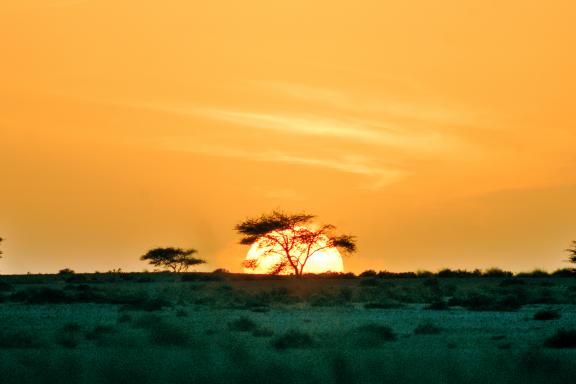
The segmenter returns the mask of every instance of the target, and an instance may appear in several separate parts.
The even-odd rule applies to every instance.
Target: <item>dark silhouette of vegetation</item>
[[[205,263],[205,260],[193,257],[191,256],[197,253],[197,250],[193,249],[186,249],[169,247],[167,248],[156,248],[149,251],[144,255],[140,257],[142,261],[147,261],[152,265],[159,268],[171,269],[174,272],[185,272],[192,266]]]
[[[574,241],[572,241],[571,246],[567,249],[566,250],[569,254],[568,261],[571,263],[576,265],[576,240]]]
[[[366,324],[368,325],[361,326],[353,330],[350,335],[351,341],[357,346],[363,348],[372,348],[379,347],[385,343],[395,341],[397,337],[393,330],[388,326],[377,324]]]
[[[559,319],[561,316],[559,310],[547,309],[545,310],[541,310],[535,313],[533,317],[534,320],[538,320],[543,321]]]
[[[302,349],[309,348],[314,346],[314,341],[312,337],[308,334],[298,330],[288,330],[285,334],[280,336],[276,338],[272,341],[272,346],[278,350],[295,349]]]
[[[2,254],[3,254],[2,250],[0,250],[0,258],[2,258]],[[0,244],[3,240],[4,239],[0,237]]]
[[[273,275],[281,273],[287,270],[300,277],[310,257],[322,250],[335,247],[346,252],[354,252],[356,248],[354,237],[350,235],[334,235],[334,225],[323,225],[314,230],[311,224],[315,216],[307,214],[288,214],[274,210],[271,214],[245,220],[234,228],[242,237],[239,244],[250,245],[258,241],[260,246],[267,249],[265,255],[276,255],[280,256],[280,261],[267,272]],[[246,269],[257,269],[260,260],[248,260],[243,264]]]
[[[228,328],[233,331],[242,332],[251,332],[257,329],[257,326],[255,322],[250,319],[246,317],[241,317],[233,321],[228,324]]]
[[[59,269],[58,275],[64,276],[68,276],[76,274],[74,273],[76,272],[69,268],[65,268],[60,270]]]
[[[557,348],[561,349],[568,348],[576,348],[576,330],[572,329],[560,329],[552,336],[545,341],[544,346],[551,348]]]

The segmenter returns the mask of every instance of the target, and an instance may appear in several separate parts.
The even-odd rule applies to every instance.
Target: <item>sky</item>
[[[345,271],[358,272],[368,269],[398,271],[498,267],[515,271],[567,268],[565,249],[576,236],[576,118],[575,113],[576,69],[576,3],[568,0],[533,1],[439,0],[384,1],[380,0],[215,0],[204,2],[181,0],[22,0],[0,2],[0,199],[1,273],[50,273],[66,267],[79,271],[142,270],[149,267],[138,258],[153,246],[195,247],[208,262],[198,270],[221,268],[239,272],[248,247],[239,245],[234,226],[244,219],[277,209],[317,214],[319,222],[335,224],[342,233],[357,235],[358,253],[344,258]]]

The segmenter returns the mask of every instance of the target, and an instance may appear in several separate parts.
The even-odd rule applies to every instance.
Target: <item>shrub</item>
[[[136,319],[132,323],[133,327],[145,330],[148,334],[148,337],[151,343],[158,346],[184,346],[188,345],[190,341],[188,333],[180,327],[166,321],[161,317],[155,314],[147,314]]]
[[[274,333],[273,331],[267,328],[259,327],[258,327],[252,331],[252,335],[256,337],[271,337]]]
[[[347,291],[346,289],[342,289],[338,291],[330,291],[324,290],[320,292],[313,294],[309,297],[308,301],[311,306],[324,307],[336,306],[344,304],[350,301],[352,295],[352,291]]]
[[[516,277],[511,277],[513,278],[507,278],[503,280],[499,283],[499,286],[504,287],[521,285],[525,285],[526,283],[525,281],[520,279]]]
[[[534,320],[539,320],[543,321],[559,319],[561,316],[558,310],[548,309],[544,310],[541,310],[535,313],[533,317]]]
[[[509,271],[505,271],[501,269],[497,268],[491,268],[483,272],[482,277],[499,278],[509,278],[513,276],[513,273]]]
[[[101,343],[109,336],[115,333],[115,329],[111,326],[101,325],[97,325],[91,330],[85,333],[85,337],[86,339],[97,343]]]
[[[283,335],[276,338],[272,341],[272,346],[278,350],[295,349],[302,349],[309,348],[314,346],[314,341],[312,337],[308,334],[297,330],[289,330]]]
[[[574,329],[566,330],[568,329],[559,330],[552,336],[547,339],[544,344],[546,347],[553,348],[576,348],[576,330]]]
[[[149,312],[162,310],[164,307],[168,307],[172,305],[169,301],[161,298],[136,298],[128,300],[129,302],[122,307],[121,310],[140,311],[147,311]]]
[[[379,285],[379,281],[375,278],[373,277],[369,277],[371,278],[365,278],[361,280],[360,279],[359,286],[364,287],[376,287]]]
[[[417,326],[414,331],[414,334],[419,335],[434,335],[442,333],[442,329],[441,328],[436,326],[430,322],[426,322]]]
[[[459,297],[461,298],[454,297],[449,300],[448,304],[452,306],[457,305],[462,306],[469,310],[478,311],[513,311],[517,310],[525,304],[525,299],[519,294],[511,294],[503,296],[497,296],[495,295],[491,296],[480,293],[470,293],[465,297]]]
[[[53,304],[68,303],[71,301],[67,294],[63,291],[59,289],[55,289],[46,287],[42,287],[38,288],[29,288],[15,292],[11,296],[12,301],[20,302],[24,302],[30,304]]]
[[[117,322],[120,323],[128,323],[132,321],[132,317],[128,314],[122,314],[118,317]]]
[[[395,300],[389,299],[382,299],[378,301],[366,303],[364,306],[365,309],[390,309],[399,308],[403,307],[403,304]]]
[[[565,268],[563,269],[559,269],[555,271],[551,274],[554,277],[572,277],[576,276],[576,270],[571,268]]]
[[[373,270],[369,269],[371,270],[367,270],[359,274],[359,277],[375,277],[377,276],[377,272]]]
[[[79,334],[81,330],[81,326],[77,323],[69,323],[64,325],[61,329],[57,331],[56,336],[56,343],[66,348],[76,348],[79,343]]]
[[[536,269],[531,272],[527,272],[519,273],[517,275],[518,277],[533,278],[537,278],[548,277],[550,276],[549,273],[543,270],[537,269]]]
[[[250,319],[246,317],[241,317],[229,323],[228,326],[229,330],[233,331],[242,332],[249,332],[254,331],[257,327],[256,323],[254,322]]]
[[[360,347],[369,348],[378,347],[387,342],[390,342],[396,340],[396,335],[390,327],[376,324],[369,324],[359,327],[352,331],[351,338],[354,344]]]
[[[10,284],[6,282],[0,281],[0,292],[10,292],[14,290],[14,287]]]
[[[436,299],[438,300],[435,300],[425,307],[425,309],[430,310],[447,310],[450,308],[448,304],[444,300],[440,299]]]
[[[184,282],[203,282],[216,281],[220,281],[223,279],[222,274],[217,274],[219,273],[214,274],[210,273],[211,274],[201,273],[186,273],[181,276],[181,281]]]
[[[152,327],[157,323],[163,321],[161,317],[155,314],[149,314],[138,317],[137,319],[136,319],[132,321],[132,325],[134,328],[147,329],[151,328]]]
[[[26,331],[19,330],[15,331],[8,331],[4,330],[0,332],[0,348],[36,348],[40,346],[40,344],[37,339],[30,333]]]
[[[171,323],[162,321],[156,323],[147,329],[149,335],[149,339],[154,345],[161,346],[174,346],[181,347],[189,345],[189,335],[182,328]]]

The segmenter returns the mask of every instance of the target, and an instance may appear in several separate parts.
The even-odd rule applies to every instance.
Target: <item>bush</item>
[[[154,345],[161,346],[170,346],[183,347],[189,345],[189,335],[180,327],[173,324],[162,321],[156,323],[147,329],[149,335],[149,339]]]
[[[526,283],[525,281],[520,279],[516,277],[511,277],[513,278],[507,278],[501,281],[499,284],[500,287],[504,287],[521,285],[525,285]]]
[[[68,303],[71,301],[67,294],[63,291],[59,289],[55,289],[46,287],[42,287],[38,288],[29,288],[16,292],[11,295],[11,300],[18,302],[24,302],[30,304],[55,304]]]
[[[559,330],[552,336],[547,339],[544,344],[546,347],[563,349],[564,348],[576,348],[576,330],[572,329],[570,330],[562,329]]]
[[[559,319],[561,316],[558,310],[546,309],[548,310],[541,310],[535,313],[533,317],[534,320],[539,320],[543,321]]]
[[[376,302],[370,302],[365,304],[364,307],[366,309],[390,309],[399,308],[403,307],[403,304],[395,300],[389,299],[383,299]]]
[[[462,306],[469,310],[478,311],[515,311],[522,307],[525,303],[525,299],[521,297],[523,295],[517,294],[511,294],[503,296],[490,296],[480,293],[471,293],[464,297],[459,298],[455,297],[451,298],[448,303],[451,306]]]
[[[233,331],[242,332],[249,332],[254,331],[257,327],[256,323],[254,322],[250,319],[246,317],[241,317],[229,323],[228,326],[229,330]]]
[[[115,333],[115,329],[111,326],[99,325],[84,334],[86,339],[100,344],[107,338],[111,335]]]
[[[440,299],[433,301],[424,308],[424,309],[429,310],[447,310],[450,308],[448,304],[444,300]]]
[[[66,348],[76,348],[79,343],[79,334],[81,330],[81,326],[77,323],[68,323],[63,326],[56,334],[56,343]]]
[[[147,311],[149,312],[162,310],[164,307],[168,307],[172,305],[169,301],[161,298],[152,298],[154,299],[146,298],[137,298],[135,299],[130,299],[129,302],[122,307],[121,310],[140,311]]]
[[[536,269],[531,272],[527,272],[519,273],[517,275],[518,277],[531,278],[539,278],[548,277],[550,276],[548,272],[538,269]]]
[[[375,287],[379,286],[379,282],[376,278],[372,277],[368,278],[365,278],[361,280],[360,279],[359,286],[364,287]]]
[[[14,290],[13,286],[10,284],[6,282],[0,281],[0,292],[10,292]]]
[[[505,271],[501,269],[497,268],[492,268],[483,272],[482,277],[499,278],[509,278],[513,276],[513,273],[509,271]]]
[[[30,332],[20,330],[16,331],[4,331],[0,331],[0,348],[36,348],[40,346],[40,344],[37,339]]]
[[[376,324],[368,324],[357,328],[352,332],[351,337],[354,344],[360,347],[369,348],[378,347],[387,342],[390,342],[396,340],[396,335],[390,327]]]
[[[563,269],[559,269],[555,271],[551,274],[554,277],[575,277],[576,275],[576,270],[571,268],[565,268]]]
[[[367,270],[359,274],[359,277],[375,277],[377,276],[377,272],[373,270]]]
[[[148,314],[135,319],[132,323],[133,327],[145,330],[148,334],[148,337],[151,343],[158,346],[178,346],[180,347],[188,345],[190,341],[188,333],[180,327],[166,321],[161,317],[155,314]]]
[[[223,279],[222,274],[216,273],[217,274],[209,273],[186,273],[181,276],[181,281],[184,282],[203,282],[216,281],[220,281]]]
[[[342,288],[339,290],[331,290],[333,291],[323,290],[320,292],[312,294],[309,298],[308,301],[311,306],[324,307],[336,306],[345,304],[350,302],[353,294],[352,290],[346,288]]]
[[[289,330],[283,335],[278,337],[272,341],[272,346],[278,350],[295,349],[302,349],[309,348],[314,346],[314,341],[312,337],[308,334],[297,330]]]
[[[256,337],[271,337],[274,333],[273,331],[267,328],[263,328],[259,327],[252,331],[252,335]]]
[[[414,331],[414,334],[419,335],[434,335],[442,333],[442,329],[441,328],[436,326],[430,322],[426,322],[417,326]]]

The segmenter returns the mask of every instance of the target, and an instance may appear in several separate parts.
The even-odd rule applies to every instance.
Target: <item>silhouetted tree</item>
[[[187,271],[190,266],[206,263],[205,260],[193,257],[191,256],[197,253],[197,250],[193,249],[186,249],[169,247],[167,248],[156,248],[149,251],[139,259],[147,261],[152,265],[161,268],[166,268],[170,269],[174,272],[182,272]]]
[[[280,261],[269,269],[268,274],[278,274],[287,270],[298,276],[302,275],[304,269],[310,257],[322,250],[335,247],[346,252],[354,252],[356,248],[354,237],[349,235],[334,235],[335,226],[331,225],[324,225],[317,227],[312,226],[312,222],[315,216],[307,214],[288,214],[278,211],[274,211],[270,214],[266,214],[256,218],[247,219],[236,226],[235,229],[242,237],[240,244],[249,245],[258,242],[265,251],[264,255],[274,254],[280,256]],[[260,260],[251,259],[244,262],[243,266],[248,269],[257,269]]]
[[[2,258],[2,252],[0,249],[0,258]],[[4,239],[0,237],[0,244],[3,240]]]
[[[566,250],[569,254],[569,258],[568,261],[574,264],[576,264],[576,241],[572,241],[571,246]]]

